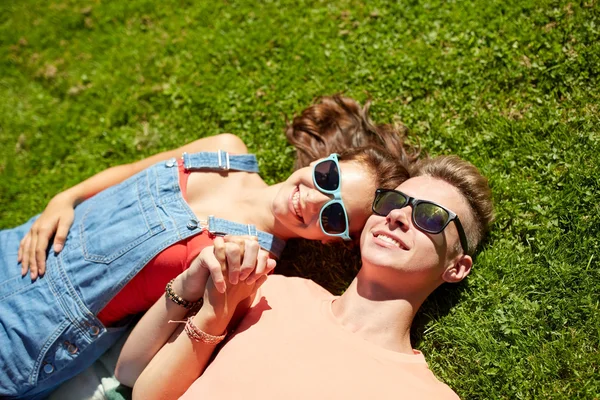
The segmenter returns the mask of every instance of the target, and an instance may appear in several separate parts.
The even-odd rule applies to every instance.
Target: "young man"
[[[362,268],[343,296],[336,297],[310,280],[273,276],[261,287],[250,308],[209,365],[216,345],[239,310],[261,283],[230,285],[224,295],[218,293],[209,281],[201,310],[186,324],[186,334],[176,336],[160,350],[148,350],[153,354],[158,352],[135,383],[134,398],[145,399],[159,398],[208,399],[216,398],[299,399],[362,398],[455,399],[457,395],[430,372],[422,354],[410,346],[410,327],[417,311],[429,294],[444,282],[457,283],[468,275],[472,266],[471,256],[486,232],[493,216],[490,192],[485,178],[470,164],[455,157],[440,157],[419,163],[411,177],[394,191],[378,190],[373,206],[374,213],[367,222],[360,239]],[[117,371],[118,377],[131,383],[136,379],[126,373],[135,353],[130,349],[147,342],[142,330],[164,325],[168,319],[180,319],[184,313],[173,305],[164,304],[159,311],[151,310],[134,331],[123,351]],[[151,340],[166,342],[155,334]]]

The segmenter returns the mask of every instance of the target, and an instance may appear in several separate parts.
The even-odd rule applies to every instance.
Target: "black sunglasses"
[[[387,216],[393,209],[400,209],[410,205],[412,206],[412,221],[416,227],[425,232],[432,234],[437,234],[443,231],[450,222],[454,221],[458,232],[461,245],[465,254],[468,254],[468,249],[466,236],[462,225],[457,215],[443,206],[427,200],[422,200],[411,197],[397,190],[385,189],[377,189],[372,207],[373,212],[381,216]]]

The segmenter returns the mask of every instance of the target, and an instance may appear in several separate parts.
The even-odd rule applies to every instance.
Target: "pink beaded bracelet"
[[[227,332],[222,335],[218,336],[211,335],[203,331],[199,328],[193,323],[193,316],[187,319],[187,321],[174,321],[170,320],[169,323],[185,323],[185,327],[184,329],[189,338],[197,342],[204,343],[210,345],[215,345],[221,342],[226,336]]]

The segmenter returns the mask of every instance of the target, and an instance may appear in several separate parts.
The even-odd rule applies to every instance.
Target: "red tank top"
[[[166,284],[186,269],[202,249],[213,244],[213,237],[205,230],[197,235],[174,244],[161,252],[153,259],[134,277],[122,289],[99,313],[98,317],[105,326],[110,326],[128,316],[140,313],[149,309],[164,292]],[[184,199],[188,198],[186,194],[187,182],[190,172],[185,169],[181,160],[179,160],[179,182]]]

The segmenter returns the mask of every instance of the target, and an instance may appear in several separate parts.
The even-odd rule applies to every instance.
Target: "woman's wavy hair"
[[[321,97],[317,102],[304,110],[288,124],[285,132],[288,140],[296,149],[295,170],[309,165],[314,160],[325,157],[332,153],[341,153],[345,150],[353,148],[376,147],[382,147],[403,164],[407,165],[415,161],[419,154],[418,146],[412,146],[406,143],[408,128],[401,124],[375,124],[369,116],[370,100],[363,107],[354,99],[337,94],[332,96]]]

